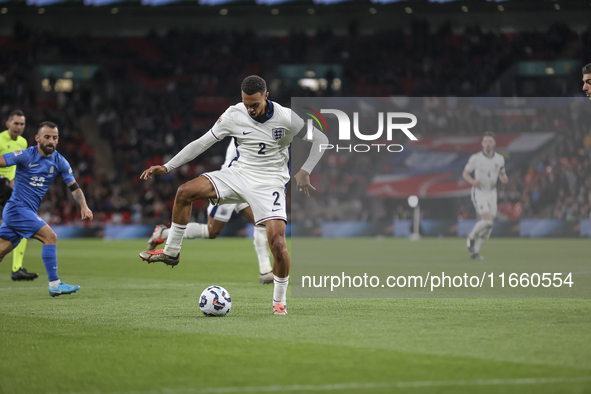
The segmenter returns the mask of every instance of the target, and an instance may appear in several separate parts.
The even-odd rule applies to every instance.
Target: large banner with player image
[[[428,233],[445,237],[456,233],[461,219],[475,219],[466,207],[454,208],[470,202],[472,186],[462,175],[470,156],[477,155],[477,170],[471,169],[472,182],[478,181],[477,192],[489,208],[482,212],[504,217],[512,221],[505,229],[515,235],[537,234],[533,224],[519,228],[517,220],[544,218],[577,222],[591,211],[585,174],[591,177],[591,135],[587,147],[582,140],[591,119],[591,104],[582,98],[292,98],[294,123],[306,125],[292,143],[291,156],[292,174],[296,174],[314,148],[324,155],[310,175],[310,183],[315,188],[307,198],[293,182],[290,193],[292,233],[292,297],[591,297],[591,274],[584,256],[585,243],[558,242],[549,253],[526,243],[534,240],[516,239],[526,249],[531,248],[527,259],[515,258],[511,251],[521,249],[513,244],[504,245],[486,223],[475,235],[479,253],[468,252],[466,241],[458,238],[442,238],[438,241],[419,240],[415,242],[383,236],[397,233],[397,224],[413,221],[413,209],[400,203],[411,195],[419,197],[416,215],[419,232],[412,223],[407,230],[417,239],[430,227]],[[316,132],[328,136],[328,143],[319,146],[308,143]],[[506,173],[509,184],[502,185],[500,180]],[[575,234],[579,230],[574,226],[569,233]],[[508,248],[505,255],[498,250]]]

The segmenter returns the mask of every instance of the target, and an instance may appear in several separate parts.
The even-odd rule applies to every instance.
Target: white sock
[[[186,227],[186,225],[180,225],[173,222],[169,231],[168,236],[164,250],[164,254],[175,257],[180,253],[181,246]]]
[[[473,240],[487,227],[491,227],[492,229],[493,223],[493,222],[489,220],[479,220],[475,225],[469,235],[469,238]]]
[[[170,230],[168,228],[163,230],[161,235],[162,239],[167,240],[168,236],[168,234]]]
[[[286,306],[286,296],[289,280],[289,275],[285,278],[281,278],[274,275],[274,286],[273,301],[273,305],[280,304]]]
[[[200,238],[209,239],[209,234],[208,225],[199,223],[188,223],[186,227],[184,238],[191,239]]]
[[[474,249],[475,253],[479,253],[479,251],[483,244],[489,239],[490,235],[492,232],[492,228],[491,228],[479,237],[477,239],[475,243]]]
[[[262,226],[254,226],[254,238],[253,242],[255,250],[257,254],[259,265],[259,273],[264,274],[272,271],[270,260],[270,256],[269,251],[267,247],[268,243],[266,231],[266,227]]]
[[[57,287],[60,281],[59,278],[58,280],[52,281],[49,282],[49,286],[53,288]]]

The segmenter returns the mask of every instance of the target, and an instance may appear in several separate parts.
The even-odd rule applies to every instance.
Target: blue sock
[[[42,250],[42,259],[45,266],[49,282],[54,281],[59,279],[57,272],[57,245],[43,245]]]

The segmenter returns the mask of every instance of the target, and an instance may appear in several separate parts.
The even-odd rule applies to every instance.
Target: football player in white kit
[[[215,204],[240,203],[248,202],[253,212],[255,225],[265,224],[269,246],[274,257],[273,270],[274,277],[273,314],[286,315],[286,294],[289,280],[290,258],[287,249],[285,234],[287,219],[285,191],[290,178],[288,162],[290,142],[297,135],[312,143],[310,154],[300,171],[294,176],[299,190],[308,196],[311,187],[309,175],[322,156],[321,145],[329,143],[327,137],[317,129],[304,133],[304,121],[289,109],[269,100],[265,80],[258,76],[249,76],[241,83],[242,102],[228,108],[208,133],[188,145],[167,163],[162,166],[153,166],[143,172],[140,179],[150,179],[152,175],[164,174],[194,159],[215,143],[228,136],[234,137],[237,144],[237,158],[228,168],[207,173],[180,186],[177,192],[173,209],[172,223],[164,249],[140,252],[140,257],[149,262],[161,262],[173,266],[178,264],[183,236],[191,215],[192,202],[201,199],[208,199]]]
[[[505,171],[505,161],[504,157],[494,151],[496,143],[494,133],[490,132],[485,132],[482,141],[482,151],[471,156],[463,171],[463,178],[472,185],[471,196],[476,212],[480,219],[476,224],[468,236],[467,241],[467,246],[473,259],[483,260],[479,253],[481,247],[490,236],[493,226],[497,211],[497,195],[496,186],[498,178],[504,185],[509,181]],[[474,171],[474,178],[470,175]]]
[[[208,220],[207,224],[197,223],[188,223],[185,230],[184,239],[191,239],[199,238],[210,239],[215,239],[219,236],[231,217],[234,211],[241,214],[252,223],[254,224],[254,219],[252,211],[247,203],[216,205],[210,203],[208,207]],[[259,264],[259,281],[263,284],[268,284],[273,282],[273,275],[268,248],[266,230],[265,226],[254,226],[254,237],[253,241]],[[160,244],[165,243],[168,237],[169,229],[163,224],[158,224],[148,242],[148,250],[154,250]],[[233,139],[229,144],[226,153],[225,160],[221,168],[227,168],[230,164],[237,156],[236,144]]]

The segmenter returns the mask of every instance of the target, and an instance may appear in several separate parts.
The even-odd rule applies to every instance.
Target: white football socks
[[[49,282],[49,286],[53,288],[56,288],[58,285],[60,281],[59,282],[59,278],[58,280],[52,281]]]
[[[199,238],[209,239],[209,230],[207,224],[195,223],[187,223],[184,238],[188,239],[192,239]],[[164,229],[162,232],[162,239],[167,240],[170,229]]]
[[[285,278],[281,278],[274,275],[274,284],[273,301],[273,305],[280,304],[284,306],[286,305],[286,296],[289,280],[289,275]]]
[[[180,225],[173,222],[169,230],[167,239],[166,244],[164,250],[164,254],[169,256],[176,257],[180,252],[181,247],[186,228],[186,225]]]
[[[473,240],[477,237],[478,237],[481,232],[487,227],[490,227],[492,230],[493,222],[490,220],[479,220],[475,225],[469,235],[469,238]]]
[[[188,223],[186,227],[187,227],[185,233],[184,238],[191,239],[200,238],[209,239],[209,230],[207,224],[197,223]]]
[[[267,247],[268,243],[266,231],[266,227],[262,226],[254,226],[254,239],[253,241],[255,250],[257,254],[259,265],[259,273],[264,274],[272,271],[270,260],[270,256],[269,251]]]

